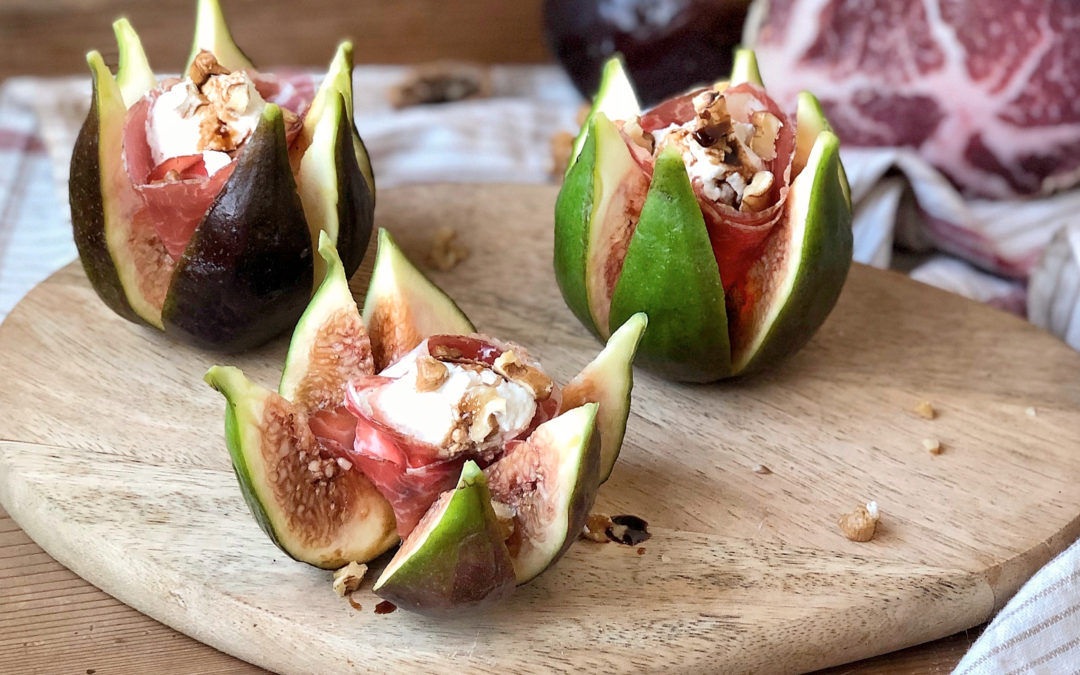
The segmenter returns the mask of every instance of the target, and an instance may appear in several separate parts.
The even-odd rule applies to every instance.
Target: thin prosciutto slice
[[[430,337],[407,356],[378,375],[366,377],[350,382],[346,390],[345,406],[332,414],[333,420],[323,413],[324,419],[313,418],[312,427],[317,437],[331,436],[339,443],[348,441],[344,419],[340,417],[343,411],[352,418],[354,432],[348,457],[373,483],[394,509],[399,535],[405,538],[441,493],[455,486],[465,460],[473,459],[483,467],[498,459],[510,445],[528,437],[536,427],[558,414],[560,397],[556,391],[545,401],[539,402],[533,419],[523,432],[492,452],[479,453],[471,452],[447,457],[441,448],[409,437],[379,420],[369,404],[368,395],[404,373],[403,364],[418,354],[452,350],[453,358],[490,366],[509,346],[480,336],[440,336]],[[525,354],[520,348],[514,346],[515,354]]]
[[[795,128],[787,116],[763,89],[751,83],[744,83],[725,89],[721,94],[727,101],[728,111],[736,121],[746,122],[754,109],[764,109],[778,118],[781,124],[776,141],[776,157],[764,163],[774,177],[769,207],[757,212],[744,212],[705,197],[701,180],[693,180],[693,187],[698,198],[726,292],[734,290],[742,281],[753,262],[758,259],[768,236],[782,216],[791,180],[791,165],[795,148]],[[691,100],[705,89],[700,89],[669,100],[642,115],[639,123],[643,131],[650,132],[689,122],[696,114]],[[634,158],[651,181],[655,156],[627,138],[627,144]]]
[[[235,166],[235,159],[210,177],[200,154],[170,158],[155,167],[147,137],[148,116],[154,102],[166,88],[175,84],[177,80],[166,80],[157,88],[132,105],[128,112],[124,130],[124,161],[128,176],[142,203],[135,217],[138,222],[151,225],[173,260],[178,259],[216,197],[230,177]],[[310,77],[306,87],[261,74],[251,74],[256,88],[265,100],[276,103],[293,112],[302,111],[311,100]],[[285,130],[289,145],[295,140],[302,126],[302,118],[298,117]]]

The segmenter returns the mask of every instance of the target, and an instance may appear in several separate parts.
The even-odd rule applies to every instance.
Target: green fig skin
[[[442,614],[455,611],[472,610],[499,602],[510,595],[516,586],[513,564],[492,506],[487,481],[475,462],[469,461],[464,466],[457,487],[441,495],[403,544],[373,587],[373,593],[404,609],[427,614]]]
[[[119,155],[113,152],[119,148],[122,121],[126,112],[119,90],[111,75],[101,73],[101,68],[95,67],[94,60],[100,61],[100,56],[95,53],[89,57],[93,79],[93,93],[89,112],[79,132],[72,155],[69,182],[69,201],[72,218],[74,240],[85,272],[97,294],[113,311],[129,321],[142,322],[128,301],[109,249],[106,237],[106,203],[102,193],[103,171],[116,171],[119,167],[104,165],[119,161]],[[106,147],[101,147],[104,134]],[[114,221],[119,216],[108,214]]]
[[[816,98],[806,92],[799,96],[791,185],[785,210],[762,250],[769,251],[753,262],[754,306],[728,307],[707,227],[681,157],[673,148],[665,148],[655,160],[652,178],[606,308],[603,290],[611,263],[619,249],[604,236],[590,236],[595,221],[610,223],[624,217],[622,203],[606,209],[598,196],[612,191],[597,181],[598,166],[620,166],[624,148],[601,142],[612,134],[598,125],[607,119],[596,111],[613,104],[602,99],[604,91],[626,91],[629,81],[603,83],[582,137],[581,153],[571,167],[556,202],[554,268],[559,287],[571,311],[593,333],[601,339],[636,312],[646,312],[650,323],[639,347],[637,363],[663,377],[685,382],[708,382],[760,371],[792,355],[808,342],[835,305],[850,266],[852,249],[850,188],[833,142],[835,138]],[[737,50],[730,83],[763,86],[753,51]],[[626,78],[622,68],[607,67],[604,78]],[[614,253],[589,249],[609,245]]]
[[[669,146],[657,158],[652,182],[612,297],[610,320],[612,326],[619,326],[637,312],[645,312],[650,323],[639,348],[639,363],[668,378],[693,382],[708,382],[730,374],[730,348],[724,290],[705,224],[682,159],[675,148]]]
[[[589,245],[588,227],[593,205],[593,168],[596,163],[596,134],[592,132],[596,123],[590,123],[589,129],[577,160],[568,171],[556,202],[555,237],[558,244],[554,249],[554,265],[558,286],[568,306],[577,318],[599,338],[588,304],[586,262]]]
[[[265,108],[258,125],[237,161],[236,168],[214,201],[177,264],[161,314],[167,333],[204,348],[232,352],[253,348],[294,325],[308,303],[313,283],[312,248],[309,232],[289,162],[284,125],[280,109],[272,103]]]

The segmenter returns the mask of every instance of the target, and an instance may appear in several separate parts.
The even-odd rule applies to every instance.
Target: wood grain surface
[[[654,534],[642,556],[627,547],[580,542],[557,566],[490,613],[447,621],[370,613],[375,598],[365,593],[358,613],[331,592],[328,574],[291,562],[270,545],[250,518],[233,479],[221,436],[222,400],[200,381],[212,358],[116,318],[98,302],[75,265],[36,288],[1,326],[0,502],[37,542],[59,561],[104,590],[180,631],[253,663],[284,672],[446,667],[462,670],[638,670],[794,672],[844,663],[956,633],[986,620],[1031,573],[1079,533],[1080,355],[1018,319],[889,273],[856,266],[835,313],[810,345],[782,369],[745,381],[712,386],[674,386],[639,371],[626,447],[595,508],[645,517]],[[599,349],[564,307],[550,274],[552,187],[416,186],[380,193],[378,218],[414,257],[422,258],[436,226],[455,227],[472,255],[454,271],[435,275],[483,331],[528,344],[558,380],[565,381]],[[862,545],[843,538],[835,523],[840,514],[869,499],[878,500],[884,514],[877,538]],[[283,341],[233,361],[266,385],[275,383],[285,347]],[[941,413],[931,422],[911,413],[918,400],[931,400]],[[920,444],[930,436],[944,443],[945,453],[931,456]],[[753,473],[757,463],[771,467],[770,475]]]
[[[456,0],[450,3],[434,0],[225,0],[222,4],[236,40],[259,66],[289,65],[325,68],[333,54],[333,47],[340,39],[353,39],[356,63],[414,63],[447,58],[493,62],[541,62],[549,58],[542,38],[541,0]],[[110,23],[122,14],[129,17],[141,37],[153,67],[163,73],[179,71],[188,56],[194,22],[195,0],[2,0],[0,10],[0,79],[14,75],[86,74],[85,52],[98,48],[114,66],[117,53]]]

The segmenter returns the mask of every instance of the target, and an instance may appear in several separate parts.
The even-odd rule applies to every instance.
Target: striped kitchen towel
[[[994,619],[953,671],[953,675],[968,675],[1071,674],[1080,673],[1080,543],[1076,543],[1047,564],[1017,593]]]

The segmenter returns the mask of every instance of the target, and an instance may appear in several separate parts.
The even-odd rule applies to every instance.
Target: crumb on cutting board
[[[848,539],[858,542],[869,542],[874,536],[880,516],[878,505],[874,500],[861,505],[852,512],[842,515],[838,522],[840,528]]]
[[[428,261],[432,268],[445,272],[450,271],[467,258],[469,254],[468,249],[457,240],[457,232],[453,227],[443,225],[436,229],[432,237],[431,246],[428,257]]]
[[[366,565],[354,561],[335,571],[333,575],[333,586],[334,590],[339,596],[344,597],[349,594],[358,589],[368,569]]]
[[[925,419],[934,420],[937,414],[936,410],[929,400],[922,400],[914,407],[914,412],[919,416]]]

